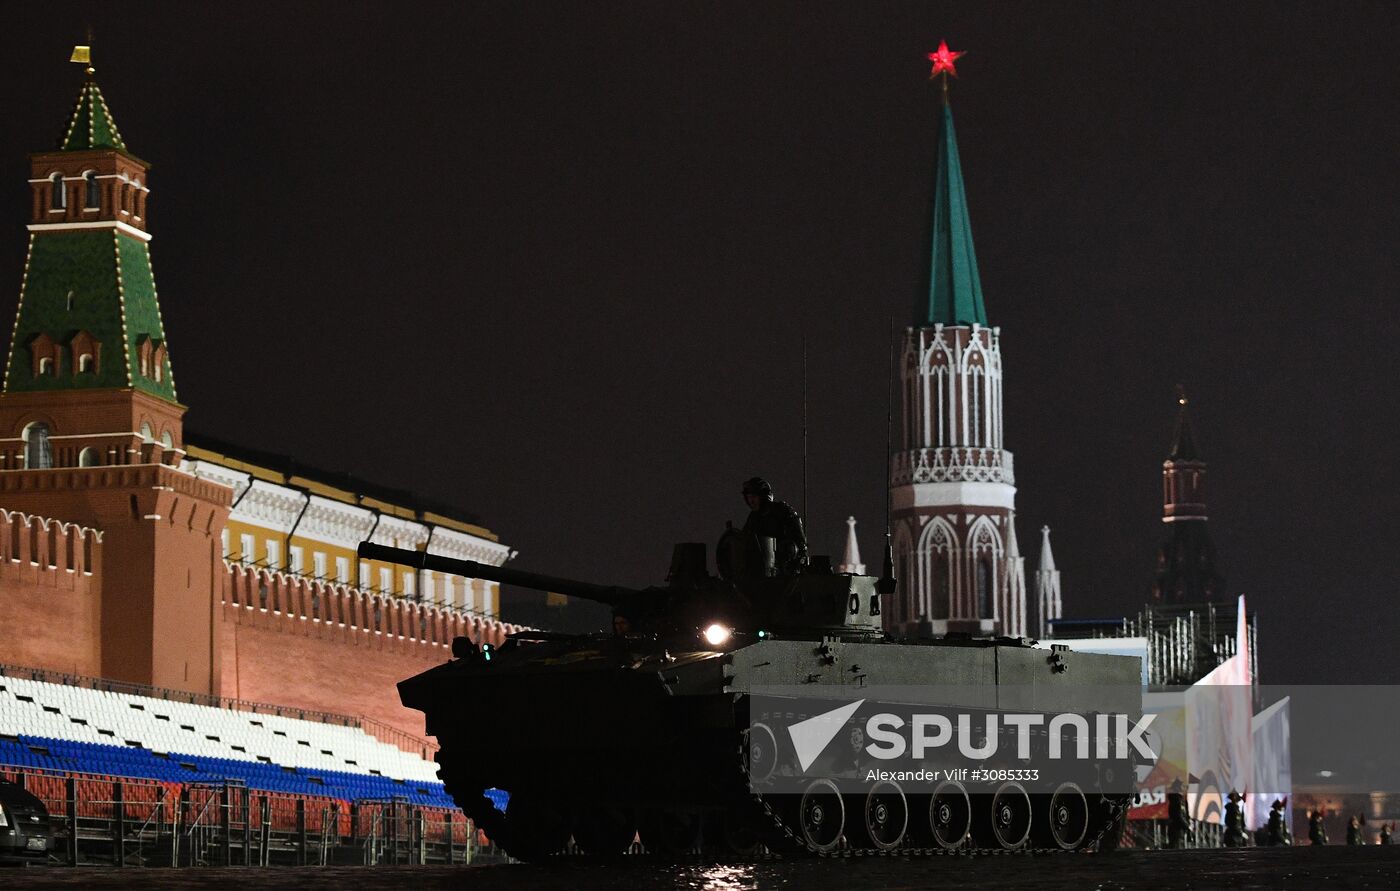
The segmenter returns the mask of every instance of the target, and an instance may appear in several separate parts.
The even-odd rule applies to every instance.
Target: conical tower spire
[[[1192,428],[1188,412],[1188,400],[1183,386],[1178,385],[1177,390],[1179,406],[1171,449],[1168,456],[1169,460],[1198,461],[1200,457],[1196,449]]]
[[[927,286],[927,299],[920,325],[987,323],[952,115],[951,106],[945,103],[941,108],[941,120],[931,217],[931,234]]]
[[[1057,571],[1050,541],[1050,526],[1042,526],[1042,539],[1038,571],[1045,572],[1053,572]]]
[[[1042,538],[1038,569],[1035,578],[1037,598],[1037,636],[1044,639],[1053,632],[1053,623],[1062,617],[1061,575],[1056,567],[1050,543],[1050,527],[1042,526]]]
[[[60,151],[86,151],[96,149],[115,149],[126,152],[126,147],[110,111],[100,90],[90,73],[83,85],[59,146]]]

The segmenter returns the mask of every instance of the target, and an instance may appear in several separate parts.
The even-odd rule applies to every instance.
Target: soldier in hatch
[[[744,534],[753,536],[760,542],[766,537],[776,541],[776,568],[780,574],[798,574],[807,563],[807,545],[801,517],[787,503],[774,500],[771,484],[761,478],[755,477],[744,482],[742,494],[751,512],[743,528]]]

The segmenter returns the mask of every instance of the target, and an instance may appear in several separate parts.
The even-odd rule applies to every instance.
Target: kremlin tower
[[[931,215],[931,244],[915,324],[904,332],[900,364],[902,444],[891,457],[892,537],[898,588],[884,616],[888,631],[910,635],[938,635],[953,632],[1018,636],[1026,634],[1025,562],[1018,551],[1014,529],[1015,488],[1011,453],[1003,448],[1001,329],[989,326],[975,254],[946,81],[957,55],[943,45],[931,56],[935,75],[944,74],[944,88]]]
[[[184,407],[177,400],[151,265],[147,227],[148,165],[129,151],[90,69],[57,148],[31,155],[28,253],[0,401],[0,429],[12,431],[0,454],[0,501],[4,507],[101,530],[102,553],[99,631],[73,629],[85,652],[68,663],[107,678],[203,693],[219,693],[217,610],[227,576],[210,570],[219,561],[221,531],[229,514],[229,489],[182,472]]]
[[[1207,516],[1204,491],[1205,462],[1201,460],[1196,448],[1185,395],[1179,388],[1179,406],[1172,446],[1163,466],[1163,521],[1167,528],[1167,536],[1158,551],[1155,581],[1152,590],[1152,601],[1159,604],[1203,603],[1218,600],[1224,596],[1224,579],[1217,573],[1215,549],[1207,531]]]

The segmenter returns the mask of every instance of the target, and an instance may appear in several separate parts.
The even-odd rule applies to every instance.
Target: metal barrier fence
[[[395,864],[463,864],[505,861],[505,857],[459,811],[413,805],[405,799],[347,801],[251,790],[239,782],[182,784],[63,773],[0,765],[0,777],[23,787],[42,800],[49,812],[52,835],[50,862],[69,865],[96,864],[150,867],[360,865]]]
[[[1165,849],[1171,847],[1171,835],[1168,820],[1136,820],[1128,822],[1126,838],[1129,842],[1126,846],[1148,849]],[[1190,820],[1182,835],[1181,846],[1185,848],[1220,848],[1224,846],[1224,828],[1221,824]]]

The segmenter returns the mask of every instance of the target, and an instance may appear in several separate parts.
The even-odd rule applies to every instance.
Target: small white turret
[[[856,522],[855,517],[848,517],[846,522],[848,529],[842,559],[837,568],[837,572],[861,575],[865,574],[866,565],[862,562],[855,530]]]

